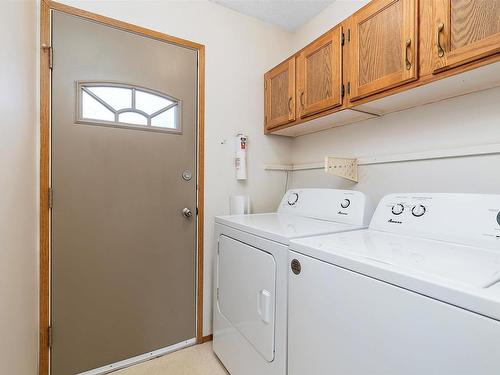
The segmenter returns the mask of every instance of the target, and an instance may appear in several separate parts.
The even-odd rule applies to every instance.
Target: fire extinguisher
[[[236,149],[235,158],[236,180],[247,180],[247,167],[246,163],[247,145],[247,136],[243,134],[237,134],[235,141]]]

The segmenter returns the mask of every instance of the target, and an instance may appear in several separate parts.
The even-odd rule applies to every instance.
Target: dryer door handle
[[[264,289],[258,293],[257,300],[257,311],[263,322],[267,324],[271,324],[271,310],[272,306],[271,303],[272,297],[270,292]]]

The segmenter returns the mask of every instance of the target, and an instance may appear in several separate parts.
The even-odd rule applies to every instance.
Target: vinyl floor
[[[227,375],[229,374],[212,351],[212,343],[208,342],[203,344],[190,347],[177,351],[155,359],[147,361],[131,367],[113,372],[112,375]]]

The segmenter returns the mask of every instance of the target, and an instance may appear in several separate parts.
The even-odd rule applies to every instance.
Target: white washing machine
[[[365,195],[359,192],[328,189],[299,189],[288,191],[282,200],[276,213],[215,217],[215,234],[217,250],[214,273],[214,318],[213,322],[214,336],[213,349],[231,375],[285,375],[287,370],[287,288],[288,246],[290,239],[328,233],[350,231],[366,227],[372,214]]]
[[[394,194],[385,197],[378,205],[368,230],[302,239],[291,241],[290,264],[295,262],[294,271],[289,267],[289,375],[321,375],[330,374],[355,375],[500,375],[500,195],[446,194]]]

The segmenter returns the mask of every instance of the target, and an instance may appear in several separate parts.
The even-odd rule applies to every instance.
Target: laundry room
[[[0,333],[0,374],[25,375],[160,375],[420,375],[424,374],[499,375],[500,332],[500,0],[3,0],[0,27],[5,38],[0,62],[3,87],[0,135]]]

